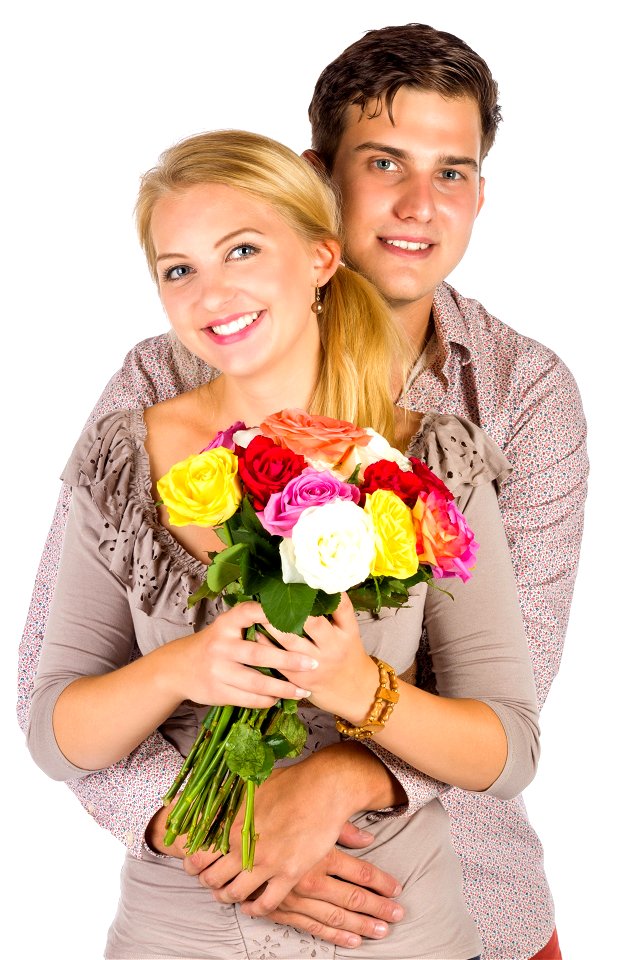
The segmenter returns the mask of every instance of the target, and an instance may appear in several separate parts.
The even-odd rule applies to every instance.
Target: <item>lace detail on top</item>
[[[75,447],[61,478],[72,487],[88,487],[91,498],[104,522],[99,533],[99,551],[112,573],[130,590],[133,605],[148,615],[152,613],[169,621],[195,625],[198,619],[197,606],[189,609],[186,598],[200,586],[207,567],[188,553],[159,521],[151,491],[152,486],[148,456],[145,448],[146,428],[143,411],[121,411],[105,416],[84,431]],[[214,602],[208,606],[212,613],[222,603]]]
[[[461,497],[463,485],[476,486],[487,482],[496,481],[498,485],[507,478],[512,471],[511,466],[498,446],[483,430],[470,421],[458,416],[428,412],[423,418],[419,428],[409,443],[407,453],[425,461],[428,467],[442,479],[457,497]]]

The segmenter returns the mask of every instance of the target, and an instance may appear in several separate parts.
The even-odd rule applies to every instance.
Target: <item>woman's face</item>
[[[331,253],[324,243],[314,247],[304,242],[271,206],[239,190],[216,184],[199,184],[159,199],[154,208],[151,220],[152,239],[157,253],[157,275],[161,300],[177,336],[190,351],[229,376],[255,378],[261,374],[269,377],[314,376],[319,353],[319,337],[316,317],[311,310],[316,286],[328,280],[326,265]]]

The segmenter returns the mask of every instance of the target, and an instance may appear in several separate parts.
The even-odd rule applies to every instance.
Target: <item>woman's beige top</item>
[[[158,520],[152,497],[142,410],[111,414],[84,431],[62,477],[74,489],[61,566],[34,693],[28,742],[36,762],[55,779],[72,779],[88,773],[69,763],[57,747],[52,726],[53,705],[66,685],[78,677],[103,673],[212,621],[222,605],[204,602],[189,610],[186,597],[198,587],[207,569],[184,550]],[[482,431],[459,418],[428,414],[409,451],[422,458],[452,489],[480,545],[476,569],[467,585],[451,578],[444,584],[456,599],[423,585],[414,589],[407,608],[382,611],[380,617],[358,614],[365,648],[403,673],[414,663],[424,635],[440,696],[477,698],[490,705],[504,724],[509,752],[504,770],[488,792],[502,799],[517,795],[533,777],[539,750],[534,684],[509,557],[493,485],[510,471],[500,451]],[[121,900],[107,942],[107,958],[276,958],[342,957],[340,949],[286,927],[245,917],[234,907],[220,906],[173,860],[146,852],[141,861],[127,855],[123,869]],[[345,956],[385,960],[466,960],[480,951],[480,943],[462,898],[459,866],[450,843],[447,817],[437,796],[411,816],[370,820],[367,810],[353,818],[376,834],[374,845],[358,853],[396,875],[405,888],[401,898],[407,916],[382,942],[366,941],[361,949],[345,951]],[[185,756],[207,708],[187,701],[160,727],[163,735]],[[311,706],[300,711],[310,731],[306,752],[338,739],[333,718]]]

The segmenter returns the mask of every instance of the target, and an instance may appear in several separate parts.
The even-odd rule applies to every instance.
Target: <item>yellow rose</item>
[[[419,564],[416,548],[416,537],[411,510],[393,491],[379,489],[367,495],[364,510],[370,517],[373,524],[376,546],[376,554],[370,570],[372,576],[390,576],[402,579],[408,578],[417,572]]]
[[[223,447],[218,447],[199,454],[193,455],[174,465],[157,483],[158,495],[169,511],[169,521],[172,525],[181,526],[193,524],[208,527],[214,527],[223,523],[234,514],[242,499],[241,487],[237,475],[237,455]]]

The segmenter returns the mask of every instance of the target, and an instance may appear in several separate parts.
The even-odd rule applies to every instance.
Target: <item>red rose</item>
[[[394,492],[408,507],[413,508],[419,494],[423,488],[421,479],[412,472],[402,470],[396,462],[385,460],[381,460],[367,466],[363,474],[363,482],[360,487],[361,493],[361,506],[365,501],[367,493],[371,494],[378,489],[384,489]]]
[[[272,439],[262,436],[256,436],[245,449],[237,448],[239,476],[245,489],[252,497],[256,511],[264,509],[272,493],[280,492],[290,480],[300,475],[306,464],[304,457],[276,444]]]
[[[414,474],[419,478],[421,486],[421,490],[428,493],[433,491],[439,494],[449,501],[454,499],[453,495],[444,482],[422,461],[413,457],[409,457]]]

